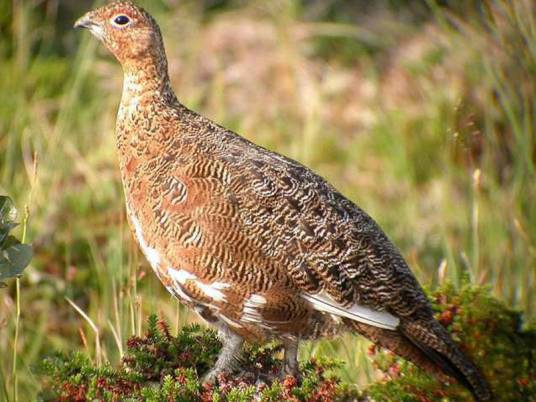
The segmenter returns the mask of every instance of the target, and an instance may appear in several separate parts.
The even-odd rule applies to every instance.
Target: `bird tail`
[[[394,331],[375,327],[354,321],[347,322],[354,330],[380,346],[390,350],[394,353],[418,366],[441,380],[446,380],[446,376],[456,379],[471,392],[477,401],[488,401],[492,400],[492,393],[488,385],[472,362],[460,352],[445,329],[437,321],[432,320],[426,323],[414,322],[401,322],[399,329]]]

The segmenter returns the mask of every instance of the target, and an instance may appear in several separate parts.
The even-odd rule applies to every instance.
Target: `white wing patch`
[[[227,288],[231,285],[221,282],[216,282],[209,284],[202,283],[201,281],[197,281],[196,284],[207,296],[212,298],[214,301],[221,302],[226,302],[226,295],[220,291]]]
[[[173,286],[166,286],[167,289],[170,294],[176,297],[180,300],[182,299],[188,301],[192,301],[192,299],[185,293],[180,285],[177,285]]]
[[[267,301],[265,297],[261,295],[253,293],[244,303],[242,315],[240,321],[258,324],[263,322],[263,318],[257,308],[264,305]]]
[[[246,304],[263,305],[267,303],[267,301],[265,297],[259,294],[255,294],[255,293],[250,296],[250,298],[244,303]]]
[[[316,310],[322,311],[339,317],[343,317],[377,327],[391,330],[395,330],[399,324],[400,320],[398,318],[387,312],[374,310],[368,307],[356,304],[348,308],[343,307],[335,301],[324,291],[314,295],[308,294],[303,294],[302,297],[311,303]]]
[[[153,269],[153,270],[157,270],[159,263],[160,265],[161,258],[159,252],[154,248],[149,246],[146,242],[144,238],[141,226],[138,220],[133,214],[129,214],[135,229],[135,234],[141,249]]]
[[[179,298],[188,301],[192,300],[184,291],[182,287],[185,283],[185,282],[189,280],[194,280],[198,278],[186,270],[173,268],[174,267],[169,267],[167,271],[169,275],[173,280],[175,282],[175,286],[167,288],[173,294],[177,294]]]
[[[196,275],[189,272],[183,269],[178,269],[171,267],[168,270],[170,277],[180,285],[184,285],[188,281],[194,281],[196,286],[200,289],[209,297],[218,302],[226,302],[226,295],[221,291],[231,286],[229,284],[221,282],[216,282],[208,284],[202,282]]]
[[[177,269],[170,267],[168,270],[168,272],[172,279],[173,279],[183,285],[186,281],[191,280],[196,280],[197,276],[185,270],[181,269]]]

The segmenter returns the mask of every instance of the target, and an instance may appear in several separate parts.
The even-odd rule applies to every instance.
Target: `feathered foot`
[[[203,383],[215,383],[217,380],[219,375],[223,373],[230,373],[239,368],[241,358],[241,352],[244,341],[242,337],[229,331],[227,331],[221,334],[223,346],[214,367],[203,377]]]
[[[284,349],[284,358],[283,365],[280,376],[283,381],[288,375],[295,377],[299,381],[301,377],[299,370],[298,359],[298,355],[299,339],[286,339],[283,341]]]

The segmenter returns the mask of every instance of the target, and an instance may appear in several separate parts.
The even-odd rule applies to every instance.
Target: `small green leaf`
[[[17,211],[10,197],[6,196],[0,196],[0,226],[7,224],[11,224],[15,222],[17,218]]]
[[[8,223],[4,224],[0,224],[0,247],[2,247],[9,234],[9,232],[18,224],[14,223]]]
[[[17,212],[14,206],[12,201],[9,197],[5,196],[0,196],[0,246],[3,244],[9,233],[17,224],[15,221],[17,217]]]
[[[29,245],[19,243],[17,244],[13,244],[0,251],[0,281],[5,279],[12,278],[19,276],[29,263],[32,257],[32,247]]]
[[[22,272],[29,263],[32,257],[32,249],[30,245],[23,244],[17,239],[9,234],[12,229],[18,224],[15,221],[17,217],[17,212],[11,199],[6,196],[0,196],[0,288],[4,285],[3,280],[20,276]]]

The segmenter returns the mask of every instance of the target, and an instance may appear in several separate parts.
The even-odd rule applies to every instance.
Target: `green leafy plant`
[[[17,212],[11,199],[6,196],[0,196],[0,286],[5,286],[5,280],[20,276],[31,260],[32,256],[32,248],[30,245],[21,243],[17,238],[10,234],[11,230],[16,227]]]
[[[218,385],[203,385],[199,379],[214,363],[221,345],[214,331],[195,325],[183,327],[176,337],[171,335],[166,323],[152,315],[148,321],[148,329],[144,337],[131,337],[127,343],[127,352],[116,369],[109,364],[97,368],[86,355],[76,352],[68,355],[58,354],[46,358],[41,364],[38,371],[44,376],[43,387],[40,398],[46,401],[124,400],[135,401],[216,401],[247,402],[257,395],[264,401],[278,401],[282,399],[290,401],[323,401],[346,400],[357,396],[357,392],[346,385],[341,385],[339,380],[331,374],[331,370],[341,364],[328,360],[310,360],[302,366],[303,377],[301,382],[290,376],[283,379],[279,377],[279,369],[281,365],[279,345],[272,343],[264,347],[254,346],[247,347],[240,372],[233,376],[220,376]]]
[[[107,365],[97,368],[86,355],[77,352],[68,355],[57,354],[44,360],[39,370],[44,380],[40,399],[47,401],[121,400],[138,401],[224,401],[243,402],[257,399],[263,401],[358,401],[362,400],[422,402],[429,401],[472,401],[470,394],[457,383],[438,385],[437,381],[416,367],[386,351],[378,351],[371,345],[370,353],[380,378],[366,389],[359,391],[355,386],[343,383],[333,372],[343,363],[325,358],[313,358],[301,364],[302,376],[299,381],[293,377],[280,378],[280,346],[275,342],[262,347],[251,345],[247,347],[240,371],[232,376],[220,376],[218,385],[203,385],[199,380],[214,362],[221,345],[214,331],[195,325],[182,328],[177,336],[172,336],[166,323],[151,315],[145,337],[131,337],[127,343],[127,352],[118,367]],[[448,284],[430,296],[439,321],[446,326],[465,353],[472,357],[492,386],[497,401],[528,401],[536,397],[536,331],[522,328],[520,313],[510,309],[491,296],[486,288],[464,287],[460,292]]]

